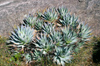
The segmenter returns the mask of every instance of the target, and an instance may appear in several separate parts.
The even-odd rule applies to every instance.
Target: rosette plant
[[[12,43],[12,44],[17,46],[18,47],[24,47],[22,46],[26,45],[32,41],[34,33],[32,32],[35,31],[28,26],[25,26],[21,25],[21,27],[16,27],[18,28],[13,31],[15,32],[10,33],[13,35],[10,36],[10,40],[7,41]]]
[[[59,65],[65,66],[66,63],[70,63],[72,58],[73,52],[75,52],[75,49],[80,47],[87,41],[88,41],[91,36],[90,34],[91,32],[90,28],[86,25],[81,22],[78,21],[78,18],[73,15],[72,14],[71,16],[66,7],[61,7],[57,8],[49,8],[44,12],[39,12],[32,16],[33,15],[29,15],[22,21],[24,21],[23,25],[22,25],[16,29],[15,30],[10,37],[10,39],[8,41],[10,47],[16,47],[10,50],[17,51],[17,53],[19,53],[23,51],[24,52],[20,55],[28,62],[36,61],[37,62],[42,62],[40,61],[44,58],[46,58],[51,61],[52,61],[52,63]],[[20,49],[18,48],[21,47]],[[16,50],[17,49],[19,50]]]

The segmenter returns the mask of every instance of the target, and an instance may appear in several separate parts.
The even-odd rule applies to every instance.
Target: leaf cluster
[[[27,62],[32,62],[34,59],[37,62],[39,62],[44,58],[46,57],[48,60],[52,60],[54,64],[55,63],[59,65],[65,66],[65,63],[67,63],[71,62],[72,57],[72,53],[75,52],[76,52],[76,50],[84,44],[84,42],[88,41],[91,36],[90,35],[91,32],[89,27],[86,25],[77,20],[79,19],[74,16],[75,15],[70,15],[70,14],[67,9],[68,8],[62,7],[58,7],[60,8],[49,8],[44,12],[43,13],[41,12],[36,13],[36,15],[29,15],[22,21],[24,21],[23,25],[22,25],[16,29],[15,30],[10,37],[10,40],[8,40],[9,46],[14,47],[10,49],[15,53],[24,52],[20,54]]]

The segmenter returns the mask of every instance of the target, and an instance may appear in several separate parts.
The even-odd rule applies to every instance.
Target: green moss
[[[5,37],[1,37],[0,35],[0,44],[3,43],[5,43],[7,38]]]

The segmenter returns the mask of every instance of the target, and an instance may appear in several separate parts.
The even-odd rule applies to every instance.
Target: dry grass
[[[11,63],[9,59],[11,58],[10,51],[9,51],[7,46],[6,43],[7,38],[4,38],[0,37],[0,66],[23,66],[21,65],[25,66],[26,65],[22,63],[24,62],[17,61],[13,61]]]

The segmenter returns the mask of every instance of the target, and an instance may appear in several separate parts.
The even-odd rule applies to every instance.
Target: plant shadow
[[[96,64],[100,63],[100,38],[94,38],[94,45],[95,43],[93,50],[92,58],[94,63],[98,63]]]

